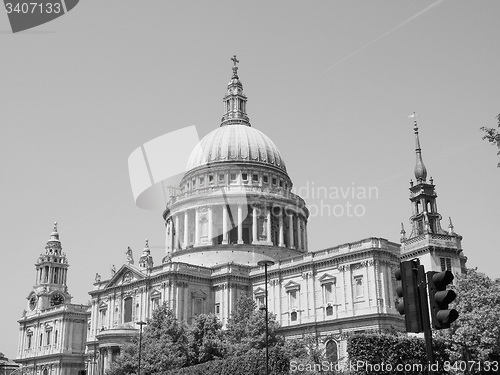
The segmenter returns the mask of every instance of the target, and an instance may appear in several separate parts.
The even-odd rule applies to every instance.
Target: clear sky
[[[87,303],[96,271],[108,279],[112,263],[118,268],[126,261],[125,251],[130,245],[137,260],[148,237],[157,265],[164,254],[164,227],[159,206],[157,211],[146,211],[135,207],[129,181],[127,159],[132,151],[147,141],[177,129],[196,124],[200,137],[218,127],[223,113],[222,100],[231,72],[231,56],[236,54],[240,61],[239,74],[248,98],[248,111],[252,126],[264,132],[278,145],[296,189],[303,194],[312,211],[317,207],[308,224],[311,251],[374,236],[398,242],[401,221],[407,226],[411,211],[408,188],[415,162],[413,130],[408,114],[417,111],[424,162],[437,187],[439,209],[446,229],[449,215],[462,239],[468,264],[493,277],[500,277],[498,231],[500,171],[495,148],[481,140],[480,126],[497,126],[495,117],[500,111],[500,48],[500,1],[466,1],[174,1],[85,0],[66,15],[40,27],[12,35],[6,14],[0,15],[1,77],[0,85],[1,229],[2,247],[0,282],[3,287],[0,350],[12,359],[16,356],[18,323],[35,279],[34,263],[44,248],[54,221],[58,220],[61,240],[70,263],[68,285],[74,303]],[[316,187],[343,189],[372,189],[372,197],[312,198]],[[350,205],[357,207],[359,217],[339,214]]]

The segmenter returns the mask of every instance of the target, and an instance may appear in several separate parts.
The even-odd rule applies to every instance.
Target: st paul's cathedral
[[[66,281],[69,265],[56,226],[36,264],[36,283],[27,296],[26,309],[19,321],[19,341],[16,361],[31,375],[73,375],[84,369],[90,375],[102,375],[119,353],[122,345],[138,332],[137,321],[146,321],[157,307],[164,303],[181,319],[188,323],[199,314],[214,313],[225,324],[241,295],[253,296],[258,306],[265,305],[265,268],[257,265],[260,260],[274,262],[268,269],[268,310],[276,315],[283,334],[291,338],[314,334],[331,359],[345,360],[348,335],[365,331],[404,330],[404,321],[395,308],[397,302],[395,272],[401,261],[418,258],[428,271],[450,270],[456,275],[464,272],[466,259],[462,251],[461,236],[455,233],[451,221],[447,230],[442,229],[433,180],[429,179],[422,159],[417,123],[414,128],[416,151],[415,181],[410,183],[411,227],[408,235],[402,227],[400,243],[374,237],[322,249],[309,249],[307,232],[309,213],[306,202],[292,191],[293,184],[283,157],[273,141],[251,125],[246,109],[247,101],[234,59],[233,71],[224,98],[224,113],[219,127],[204,137],[192,151],[183,177],[162,214],[166,229],[166,249],[163,259],[153,259],[147,240],[140,258],[135,261],[131,250],[127,251],[127,261],[107,280],[98,275],[91,291],[91,303],[87,306],[72,304]]]

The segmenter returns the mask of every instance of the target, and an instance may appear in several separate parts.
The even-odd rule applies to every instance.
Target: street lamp
[[[139,321],[139,322],[135,323],[140,326],[139,346],[139,351],[138,370],[138,375],[141,375],[141,360],[142,342],[142,335],[143,325],[146,325],[147,323],[143,321]]]
[[[268,293],[267,270],[268,266],[271,266],[275,264],[273,261],[267,260],[262,260],[257,263],[258,266],[264,266],[265,270],[265,309],[266,317],[265,315],[266,331],[266,374],[269,374],[269,369],[268,364],[269,360],[268,343],[268,333],[269,335],[268,328]]]

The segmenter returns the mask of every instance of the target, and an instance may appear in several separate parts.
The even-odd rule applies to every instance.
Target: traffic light
[[[451,271],[448,270],[440,272],[431,271],[427,272],[427,280],[431,314],[433,327],[438,330],[441,329],[449,328],[451,323],[457,319],[459,315],[455,309],[448,309],[448,304],[455,300],[456,294],[453,290],[447,289],[447,285],[453,281],[454,277]]]
[[[406,328],[407,332],[423,332],[423,325],[421,309],[421,303],[418,285],[418,272],[419,260],[413,260],[401,262],[399,270],[396,270],[395,275],[396,280],[400,281],[401,283],[397,285],[396,290],[398,296],[404,300],[397,303],[396,308],[401,315],[405,315]]]

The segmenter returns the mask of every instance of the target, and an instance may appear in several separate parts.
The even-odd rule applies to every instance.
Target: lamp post
[[[267,270],[268,266],[271,266],[275,264],[273,261],[267,260],[262,260],[257,263],[258,266],[264,266],[265,270],[265,310],[266,316],[265,314],[266,332],[266,374],[269,374],[269,369],[268,364],[269,360],[268,343],[268,333],[269,335],[268,328],[268,293]]]
[[[139,321],[139,322],[135,323],[140,326],[139,346],[139,350],[138,369],[138,375],[141,375],[141,360],[142,342],[142,335],[143,325],[146,325],[147,323],[143,321]]]

